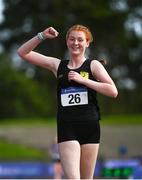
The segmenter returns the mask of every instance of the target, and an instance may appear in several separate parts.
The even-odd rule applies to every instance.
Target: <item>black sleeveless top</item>
[[[69,69],[67,66],[69,62],[68,60],[63,60],[60,62],[57,74],[57,96],[58,102],[57,117],[57,121],[64,121],[68,122],[72,121],[76,122],[80,121],[81,122],[99,120],[100,118],[100,113],[97,101],[96,95],[96,91],[93,90],[85,86],[74,81],[69,81],[68,78],[68,74],[70,70],[76,71],[77,72],[86,78],[96,81],[93,76],[90,68],[91,60],[87,59],[79,68],[75,69]]]

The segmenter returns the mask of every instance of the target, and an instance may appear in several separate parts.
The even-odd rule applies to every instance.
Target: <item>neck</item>
[[[70,60],[68,65],[73,68],[77,68],[87,59],[83,56],[72,56],[74,57],[70,57]]]

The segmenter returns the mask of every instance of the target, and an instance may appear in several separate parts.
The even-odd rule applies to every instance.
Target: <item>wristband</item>
[[[44,41],[46,38],[43,34],[43,32],[39,32],[37,35],[37,36],[40,41]]]

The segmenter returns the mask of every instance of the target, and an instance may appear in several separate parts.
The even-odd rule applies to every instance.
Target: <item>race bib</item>
[[[76,87],[68,87],[70,88],[61,89],[61,102],[62,106],[70,106],[81,105],[88,104],[88,92],[86,87],[80,87],[82,88],[78,87],[80,88]]]

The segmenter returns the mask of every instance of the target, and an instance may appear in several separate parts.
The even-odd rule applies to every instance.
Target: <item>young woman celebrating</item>
[[[60,157],[65,176],[66,178],[73,179],[88,179],[93,178],[94,170],[97,158],[100,140],[100,123],[99,125],[100,114],[98,105],[96,97],[96,93],[100,93],[106,96],[117,97],[118,92],[116,87],[113,81],[103,66],[99,61],[91,59],[86,59],[85,54],[85,50],[89,46],[93,39],[90,30],[86,27],[82,25],[73,25],[68,31],[66,37],[66,43],[68,48],[69,54],[69,60],[61,60],[57,58],[43,55],[36,52],[34,50],[43,40],[47,39],[56,38],[59,34],[56,29],[52,27],[46,28],[43,32],[39,33],[34,37],[22,45],[18,50],[18,54],[24,59],[28,61],[28,62],[47,69],[53,72],[57,79],[57,95],[58,99],[57,122],[57,135],[59,150]]]

